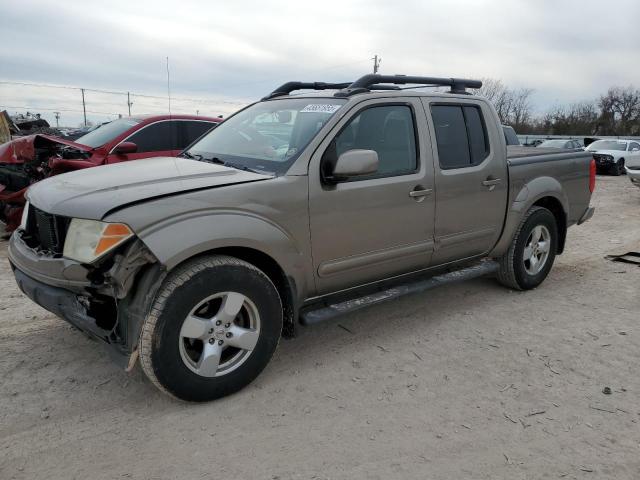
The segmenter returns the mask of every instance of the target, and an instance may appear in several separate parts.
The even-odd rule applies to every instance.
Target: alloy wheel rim
[[[523,262],[525,270],[529,275],[535,275],[541,272],[545,266],[549,257],[551,236],[547,227],[543,225],[537,225],[531,232],[525,244],[523,256]]]
[[[260,333],[260,316],[254,303],[246,296],[237,292],[221,292],[203,299],[192,309],[183,321],[178,339],[181,358],[186,367],[198,375],[211,378],[225,375],[237,369],[249,358],[257,343]]]

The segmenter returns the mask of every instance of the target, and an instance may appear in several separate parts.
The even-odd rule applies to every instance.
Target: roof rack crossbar
[[[482,82],[478,80],[455,78],[426,77],[418,76],[369,74],[360,78],[345,88],[335,94],[335,96],[344,97],[359,93],[363,93],[371,90],[373,85],[386,84],[400,85],[409,84],[427,84],[437,86],[451,86],[450,93],[467,93],[465,88],[481,88]]]
[[[331,83],[321,82],[309,82],[291,81],[280,86],[262,99],[263,100],[271,99],[272,98],[287,95],[293,91],[306,89],[313,90],[321,90],[334,89],[339,90],[347,88],[354,83],[352,82]],[[379,85],[373,84],[368,88],[371,90],[399,90],[399,87],[392,85]]]

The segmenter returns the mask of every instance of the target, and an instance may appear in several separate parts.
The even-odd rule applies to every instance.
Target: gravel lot
[[[597,214],[586,225],[570,229],[566,253],[558,258],[549,278],[540,288],[526,293],[510,292],[488,278],[449,286],[365,310],[333,322],[301,330],[298,338],[282,342],[271,364],[252,386],[231,397],[205,405],[183,404],[161,395],[144,377],[139,368],[127,375],[113,364],[103,348],[25,298],[15,286],[6,257],[6,242],[0,242],[0,479],[188,479],[211,478],[250,479],[445,479],[640,478],[640,315],[640,267],[604,260],[605,254],[634,245],[640,250],[640,192],[624,177],[600,177],[594,199]]]

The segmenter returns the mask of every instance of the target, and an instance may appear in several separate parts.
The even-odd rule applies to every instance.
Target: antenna
[[[169,58],[167,55],[166,60],[167,81],[168,105],[169,115],[171,115],[171,103],[170,82],[170,77],[169,62]]]

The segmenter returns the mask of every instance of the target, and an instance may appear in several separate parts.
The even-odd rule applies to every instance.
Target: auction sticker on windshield
[[[327,113],[331,114],[338,110],[342,105],[330,104],[309,104],[300,111],[301,113],[308,112],[323,113]]]

